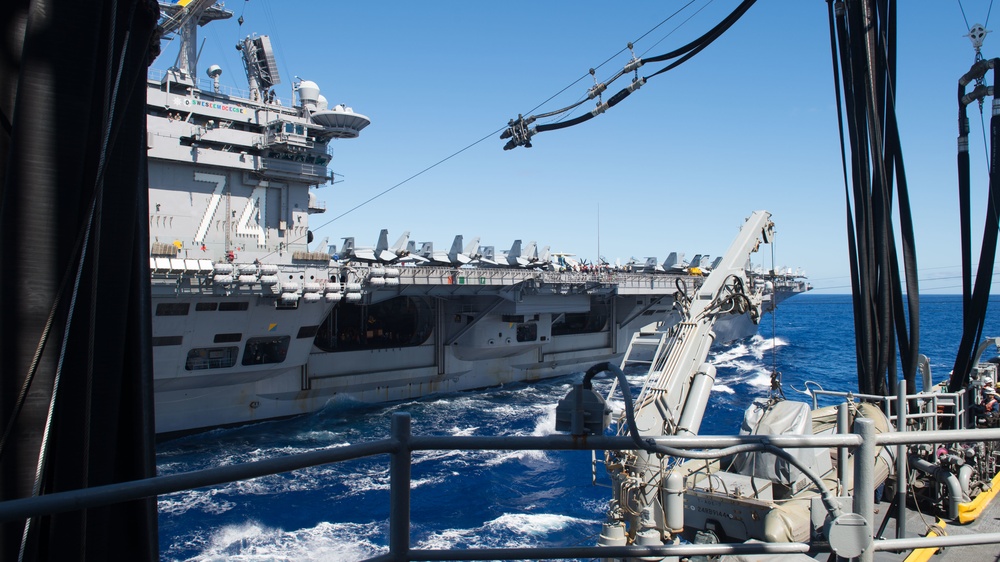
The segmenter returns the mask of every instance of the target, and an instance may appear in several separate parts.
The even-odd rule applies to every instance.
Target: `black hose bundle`
[[[894,393],[897,381],[896,345],[908,392],[914,392],[919,352],[919,294],[914,236],[895,109],[896,0],[851,0],[834,4],[828,0],[833,60],[841,134],[854,312],[859,393],[884,395]],[[892,217],[894,188],[897,200],[904,273],[901,278]],[[850,166],[845,155],[848,141],[850,145]]]

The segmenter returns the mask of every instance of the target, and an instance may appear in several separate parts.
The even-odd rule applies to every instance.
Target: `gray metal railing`
[[[244,88],[236,87],[224,84],[220,84],[219,89],[219,93],[233,98],[237,98],[241,101],[250,101],[250,92],[248,88]],[[214,84],[212,80],[201,77],[195,77],[194,81],[197,89],[206,92],[214,92]],[[150,69],[146,72],[148,80],[162,81],[169,71],[162,69]],[[276,97],[275,100],[285,107],[292,107],[294,104],[292,98]]]
[[[411,548],[410,535],[411,456],[414,451],[472,450],[630,450],[636,446],[631,437],[554,435],[540,436],[412,436],[409,413],[395,413],[392,419],[390,437],[378,441],[333,448],[242,464],[219,467],[97,487],[0,502],[0,521],[10,521],[113,504],[126,501],[287,472],[309,467],[386,454],[390,455],[390,499],[389,552],[369,560],[468,560],[551,559],[742,554],[831,553],[830,543],[821,541],[790,543],[681,544],[660,546],[568,547],[538,547],[436,550]],[[1000,440],[1000,429],[956,430],[875,434],[872,420],[860,419],[855,422],[855,434],[814,436],[776,435],[666,437],[654,440],[665,446],[693,450],[719,449],[744,444],[790,448],[846,447],[856,449],[854,511],[867,519],[869,546],[860,559],[869,561],[873,552],[981,544],[1000,543],[1000,533],[893,539],[874,541],[874,481],[871,475],[877,446],[939,442],[960,442]]]
[[[926,421],[926,430],[939,430],[941,419],[950,419],[954,420],[953,428],[962,429],[966,427],[968,395],[968,391],[961,391],[953,393],[936,393],[928,392],[906,395],[905,399],[908,403],[917,405],[917,411],[906,410],[905,420],[909,426],[913,422]],[[895,424],[897,420],[893,411],[897,408],[893,405],[900,399],[895,395],[883,396],[838,391],[816,390],[809,390],[812,397],[812,406],[814,410],[818,408],[819,395],[848,400],[870,402],[879,404],[885,416]],[[949,407],[953,411],[946,411]]]

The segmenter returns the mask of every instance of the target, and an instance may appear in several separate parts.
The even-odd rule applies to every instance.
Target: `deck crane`
[[[677,295],[682,320],[670,328],[665,345],[658,346],[651,362],[644,386],[635,404],[635,424],[642,437],[657,437],[671,435],[697,435],[708,403],[715,377],[715,367],[706,361],[715,336],[713,327],[717,319],[728,314],[748,314],[755,323],[760,320],[762,295],[747,278],[746,265],[750,255],[757,251],[761,242],[770,243],[773,238],[774,226],[769,212],[755,210],[747,220],[721,261],[692,296]],[[658,534],[657,529],[664,529],[664,510],[659,498],[667,479],[661,478],[670,459],[646,450],[632,451],[609,451],[607,465],[613,484],[614,495],[609,512],[609,527],[630,535],[630,542],[641,544],[657,544],[659,537],[643,540],[641,533]],[[618,434],[626,435],[628,430],[624,417],[618,423]]]

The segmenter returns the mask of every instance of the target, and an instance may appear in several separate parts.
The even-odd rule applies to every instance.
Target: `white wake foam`
[[[516,514],[506,513],[478,527],[463,529],[448,529],[434,533],[420,543],[416,548],[437,549],[460,548],[514,548],[538,545],[540,539],[549,533],[561,531],[570,526],[579,524],[592,525],[592,521],[556,514]]]
[[[202,562],[229,561],[235,560],[249,562],[285,560],[319,561],[324,562],[342,562],[366,559],[387,552],[386,548],[378,545],[376,541],[384,534],[384,529],[374,524],[336,523],[323,522],[312,528],[288,531],[266,527],[255,521],[249,521],[243,524],[222,527],[207,537],[200,539],[201,551],[198,555],[187,560]]]
[[[728,394],[735,394],[735,390],[728,386],[724,384],[715,383],[712,388],[713,392],[716,392]]]

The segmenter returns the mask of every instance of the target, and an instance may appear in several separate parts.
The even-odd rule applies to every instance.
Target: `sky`
[[[390,244],[402,233],[446,250],[457,233],[505,251],[516,238],[594,261],[599,254],[612,262],[654,256],[661,262],[671,253],[724,255],[746,217],[759,208],[772,212],[777,232],[774,243],[753,257],[754,264],[800,269],[822,293],[850,293],[845,201],[825,0],[761,0],[718,40],[682,66],[654,78],[613,109],[581,125],[535,135],[532,147],[505,151],[499,135],[511,118],[550,111],[577,102],[593,84],[589,69],[604,81],[629,62],[628,41],[639,58],[666,53],[703,34],[734,9],[738,0],[595,2],[591,1],[415,2],[260,1],[228,1],[234,17],[200,29],[199,74],[214,63],[223,67],[223,85],[247,87],[235,41],[251,33],[271,36],[283,82],[274,89],[281,98],[292,100],[295,77],[315,81],[331,104],[344,103],[373,121],[357,139],[333,141],[335,182],[316,191],[329,210],[309,220],[317,239],[339,245],[351,235],[359,246],[375,245],[380,229],[388,228]],[[966,22],[989,24],[990,0],[899,2],[898,115],[914,220],[921,293],[960,293],[961,274],[956,159],[956,82],[975,60]],[[988,173],[983,131],[989,122],[989,103],[984,118],[972,107],[973,238],[976,256],[984,219]],[[983,51],[987,58],[1000,54],[1000,36],[988,35]],[[170,67],[177,53],[167,44],[153,68]],[[644,77],[663,67],[661,62],[638,69]],[[612,94],[628,83],[621,78],[608,89]]]

